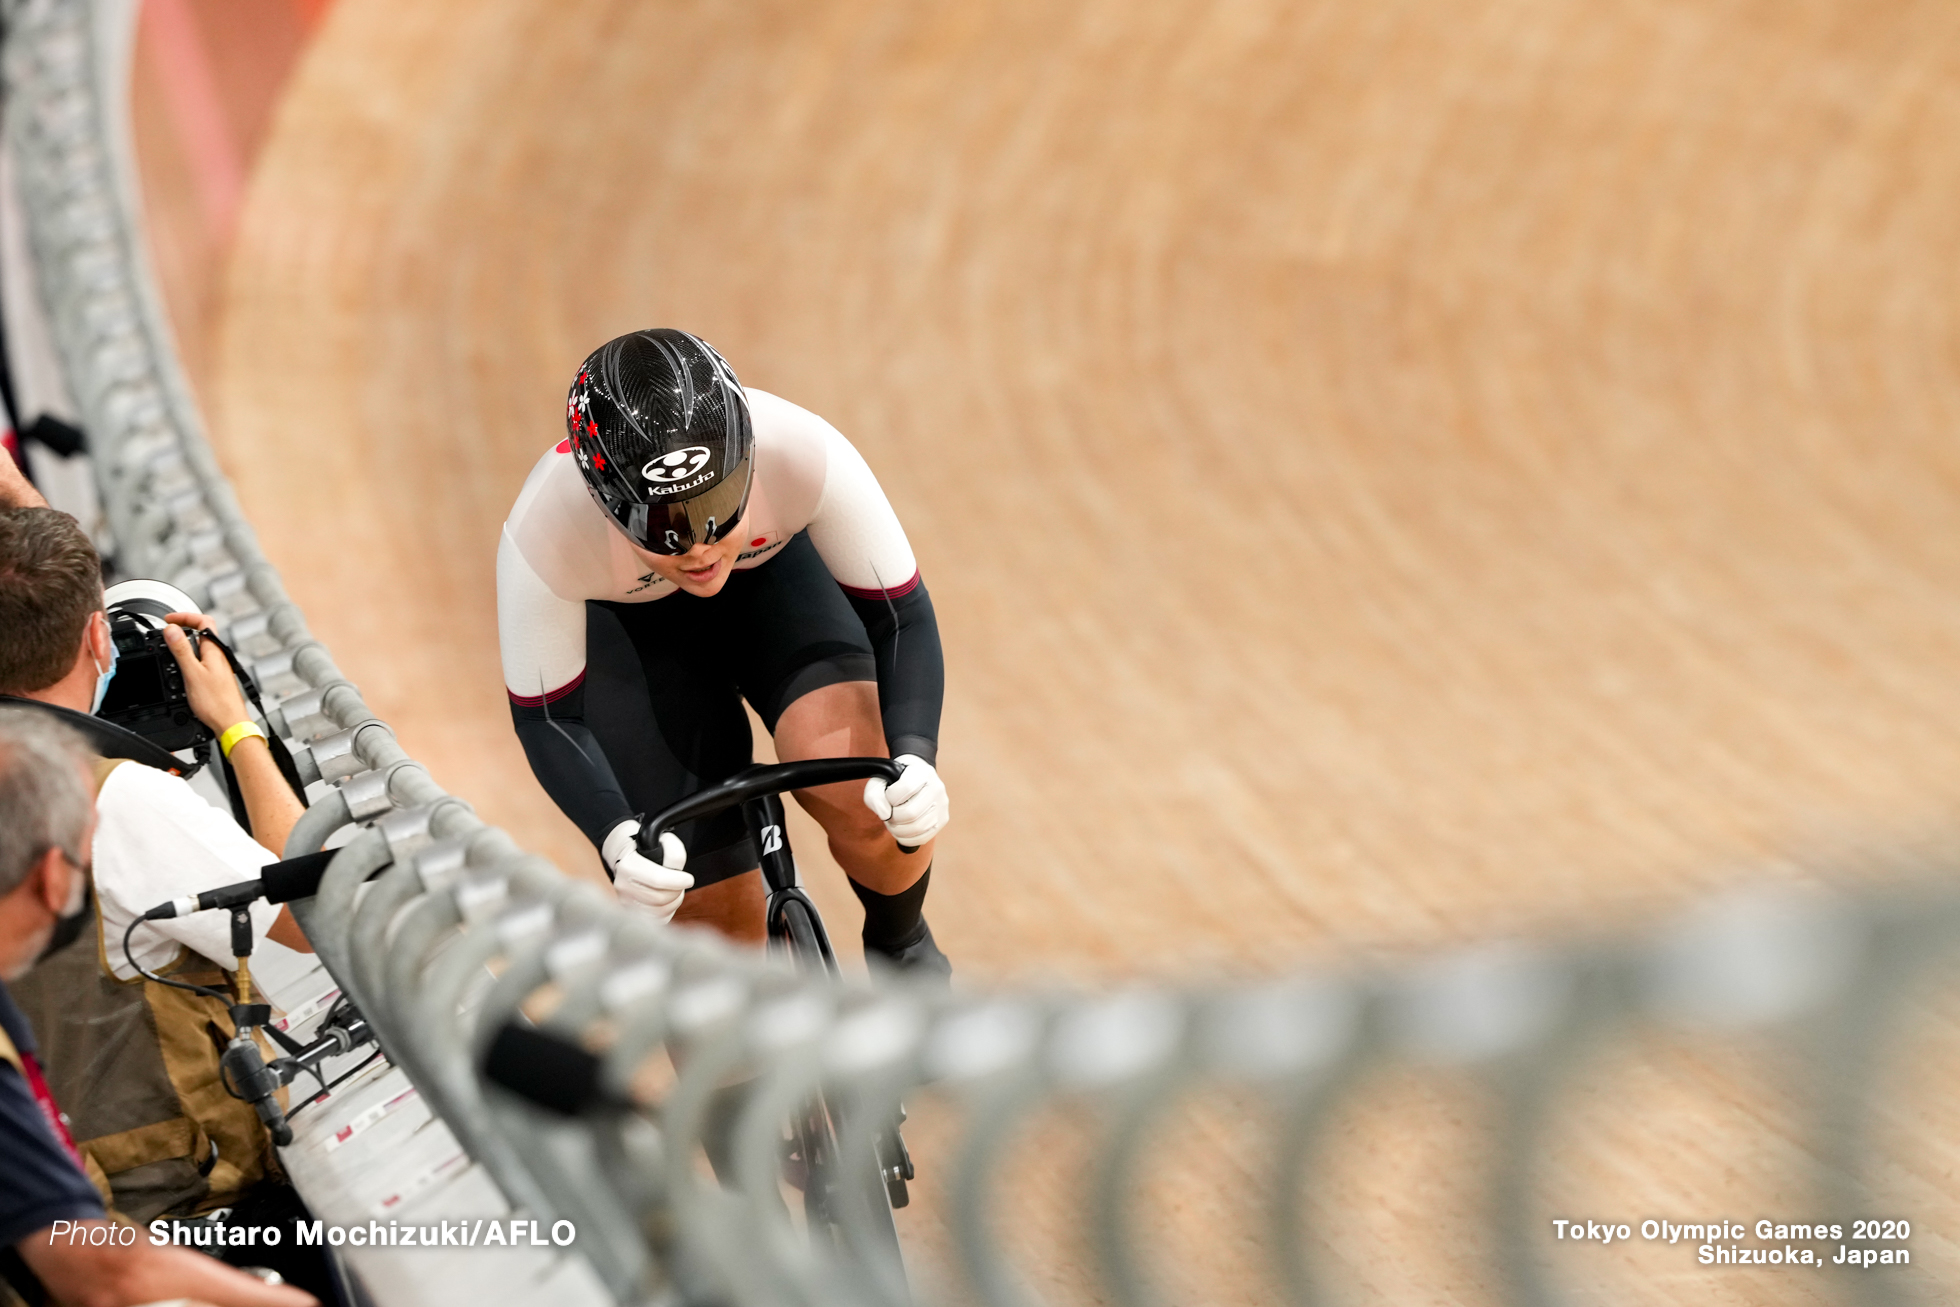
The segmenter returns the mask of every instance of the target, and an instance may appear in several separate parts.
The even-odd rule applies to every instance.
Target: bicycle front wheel
[[[897,1170],[876,1155],[847,1159],[841,1155],[832,1113],[820,1092],[793,1118],[791,1147],[803,1161],[805,1212],[813,1234],[823,1228],[839,1252],[850,1253],[842,1203],[854,1201],[868,1213],[874,1244],[902,1274],[903,1263],[892,1209],[892,1191],[887,1179]],[[781,943],[798,972],[813,975],[835,973],[836,964],[821,942],[821,928],[805,903],[793,897],[780,906]]]

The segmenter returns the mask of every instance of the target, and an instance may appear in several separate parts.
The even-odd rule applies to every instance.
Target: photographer
[[[0,983],[0,1276],[28,1299],[113,1307],[171,1299],[193,1299],[226,1307],[303,1307],[313,1300],[295,1289],[272,1287],[187,1249],[154,1247],[131,1229],[110,1242],[103,1205],[81,1166],[39,1067],[30,1030]],[[91,814],[89,762],[73,734],[41,715],[16,709],[0,711],[0,981],[14,981],[50,949],[66,924],[85,913]]]
[[[79,938],[44,961],[14,992],[40,1037],[54,1091],[68,1107],[81,1153],[104,1174],[118,1210],[137,1222],[237,1206],[261,1220],[285,1220],[298,1204],[281,1179],[270,1140],[250,1105],[227,1094],[220,1075],[219,1049],[233,1032],[226,1002],[140,979],[123,957],[124,928],[159,902],[253,878],[275,855],[303,810],[258,733],[222,652],[208,640],[195,656],[181,627],[209,628],[209,619],[177,613],[167,631],[194,713],[226,745],[249,818],[263,846],[169,771],[111,757],[95,761],[98,822],[93,844],[95,906]],[[116,664],[95,550],[73,518],[47,508],[0,509],[0,693],[82,715],[99,706]],[[139,926],[131,950],[144,968],[222,990],[234,980],[228,914],[205,912]],[[289,912],[260,902],[250,909],[255,936],[311,951]]]

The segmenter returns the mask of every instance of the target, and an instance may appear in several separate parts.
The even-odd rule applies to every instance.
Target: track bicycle
[[[843,757],[754,766],[672,805],[642,823],[639,845],[643,855],[657,859],[660,836],[685,822],[740,805],[749,834],[755,845],[768,894],[765,911],[769,947],[787,958],[796,972],[814,977],[837,977],[840,969],[819,912],[802,887],[789,842],[782,793],[840,782],[878,778],[895,784],[902,769],[886,757]],[[785,1178],[802,1192],[808,1228],[827,1231],[844,1247],[842,1204],[851,1200],[854,1188],[861,1206],[868,1209],[895,1257],[899,1246],[890,1210],[909,1204],[908,1183],[916,1174],[901,1134],[902,1110],[875,1136],[875,1158],[853,1159],[840,1155],[836,1115],[819,1090],[792,1118],[784,1144]]]

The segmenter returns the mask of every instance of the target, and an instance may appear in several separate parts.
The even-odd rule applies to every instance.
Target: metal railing
[[[913,1298],[869,1257],[799,1235],[775,1189],[781,1119],[816,1085],[840,1108],[845,1146],[862,1148],[899,1100],[929,1090],[959,1099],[969,1126],[956,1152],[926,1161],[945,1170],[946,1220],[961,1278],[980,1302],[1012,1307],[1041,1301],[1013,1271],[991,1203],[1007,1143],[1024,1123],[1059,1101],[1093,1103],[1105,1128],[1079,1204],[1098,1287],[1109,1301],[1142,1307],[1167,1301],[1131,1208],[1148,1143],[1197,1090],[1234,1085],[1274,1105],[1264,1251],[1274,1301],[1324,1303],[1335,1293],[1301,1235],[1326,1123],[1375,1071],[1409,1064],[1465,1068],[1486,1080],[1502,1110],[1475,1235],[1512,1302],[1560,1302],[1532,1206],[1533,1168],[1560,1081],[1614,1034],[1633,1028],[1781,1031],[1800,1044],[1814,1075],[1814,1197],[1825,1213],[1861,1211],[1860,1125],[1870,1119],[1871,1047],[1916,976],[1960,939],[1960,900],[1949,894],[1840,898],[1777,892],[1713,903],[1667,930],[1608,946],[1492,946],[1397,969],[1208,988],[955,997],[897,987],[812,984],[711,939],[652,925],[514,845],[414,763],[306,628],[209,452],[146,266],[126,135],[127,68],[136,8],[126,0],[7,0],[6,112],[46,306],[70,386],[91,433],[101,491],[126,570],[175,582],[217,615],[275,703],[268,725],[290,741],[307,777],[327,786],[291,836],[290,856],[358,825],[303,917],[312,942],[402,1067],[519,1211],[577,1224],[580,1250],[621,1303],[904,1304]],[[523,1010],[569,1052],[593,1051],[591,1106],[560,1116],[487,1083],[480,1068],[492,1039]],[[704,1183],[694,1159],[708,1131],[722,1129],[747,1183]],[[1867,1276],[1844,1290],[1869,1303],[1900,1301],[1899,1281]],[[687,1052],[668,1087],[649,1090],[644,1077],[670,1044]],[[746,1108],[714,1125],[716,1088],[746,1079]]]

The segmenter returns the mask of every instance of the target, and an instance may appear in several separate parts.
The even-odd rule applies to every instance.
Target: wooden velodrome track
[[[192,352],[220,454],[314,629],[435,776],[527,843],[590,875],[593,855],[533,783],[511,732],[497,665],[491,571],[498,526],[528,466],[554,440],[570,371],[595,342],[637,325],[681,324],[717,344],[744,378],[828,416],[867,454],[910,531],[942,620],[950,669],[943,764],[956,804],[935,877],[931,919],[965,979],[1262,971],[1518,931],[1612,929],[1788,858],[1946,826],[1960,796],[1960,166],[1960,9],[1908,0],[1518,0],[1136,4],[338,0],[287,89],[248,189],[209,332]],[[1594,1071],[1545,1179],[1546,1216],[1804,1221],[1791,1075],[1716,1048],[1633,1049]],[[1340,1282],[1387,1303],[1482,1301],[1492,1285],[1471,1227],[1478,1098],[1465,1085],[1389,1082],[1338,1133],[1315,1229]],[[1194,1301],[1235,1301],[1251,1232],[1228,1193],[1261,1160],[1214,1115],[1150,1216]],[[1781,1270],[1699,1271],[1688,1247],[1558,1251],[1583,1301],[1798,1303],[1828,1299],[1833,1277]],[[1914,1220],[1915,1278],[1953,1272],[1955,1124],[1934,1074],[1903,1080],[1886,1216]],[[1078,1292],[1071,1254],[1031,1215],[1015,1230],[1049,1292]],[[1068,1210],[1058,1161],[1013,1199],[1035,1214]],[[856,916],[832,869],[812,868],[822,902],[847,936]]]

